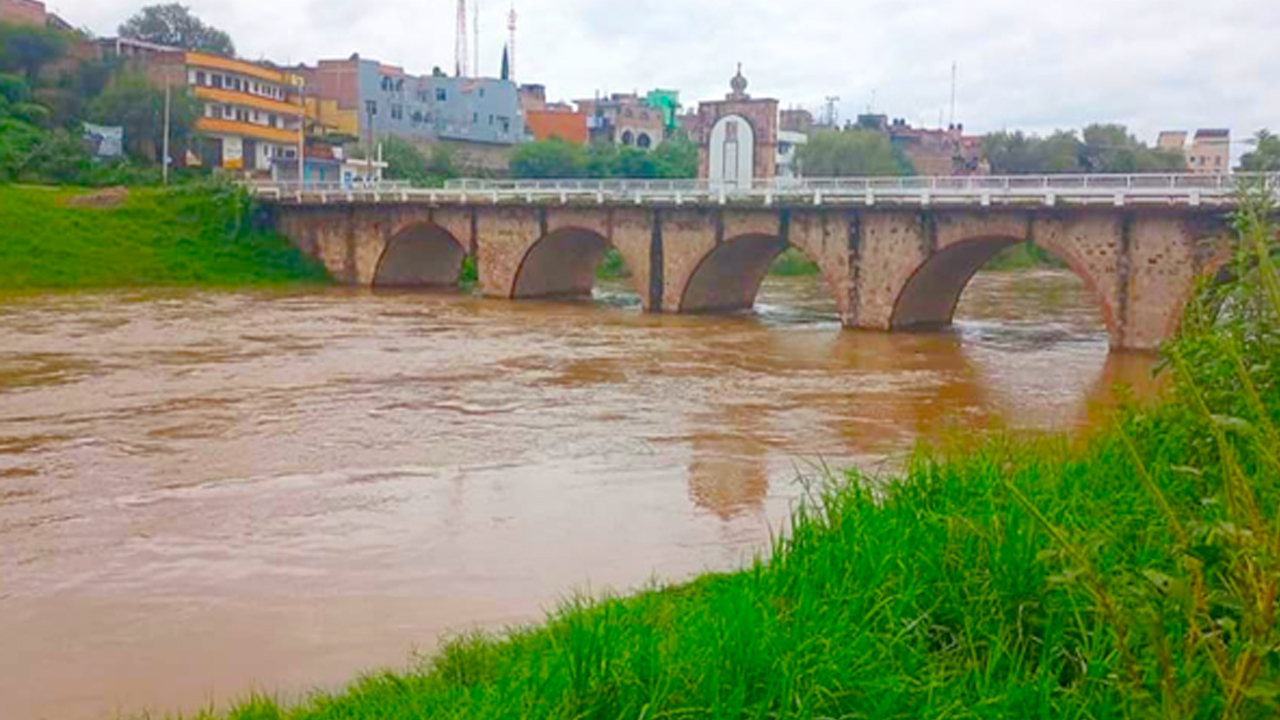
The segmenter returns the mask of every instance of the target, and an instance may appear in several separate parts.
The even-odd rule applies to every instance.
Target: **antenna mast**
[[[517,20],[517,13],[515,9],[513,0],[508,19],[508,28],[510,33],[510,37],[508,46],[509,62],[509,79],[514,82],[516,81],[516,42]]]
[[[473,46],[474,58],[474,63],[471,68],[474,76],[478,77],[482,76],[481,67],[481,34],[480,30],[481,0],[475,0],[473,8],[473,14],[474,42]]]
[[[956,121],[957,84],[958,72],[958,63],[953,60],[952,74],[951,97],[950,124],[954,128]]]
[[[468,44],[468,32],[466,0],[458,0],[457,7],[457,31],[455,41],[456,45],[455,70],[456,77],[465,77],[469,75],[468,62],[469,55]]]

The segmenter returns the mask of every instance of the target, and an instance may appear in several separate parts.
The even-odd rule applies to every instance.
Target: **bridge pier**
[[[320,259],[335,279],[358,286],[455,286],[464,255],[475,256],[483,295],[504,299],[588,297],[594,284],[596,265],[609,247],[618,249],[632,274],[631,281],[646,311],[676,313],[740,311],[749,309],[774,258],[789,246],[799,249],[818,264],[846,327],[889,331],[934,328],[950,325],[961,294],[974,273],[1003,248],[1029,240],[1062,259],[1090,287],[1117,350],[1152,350],[1175,332],[1197,276],[1216,268],[1229,235],[1225,221],[1209,208],[1116,208],[1108,204],[1085,207],[972,207],[813,206],[806,202],[745,207],[719,204],[637,206],[628,198],[607,205],[370,203],[280,204],[274,208],[278,230],[309,254]]]

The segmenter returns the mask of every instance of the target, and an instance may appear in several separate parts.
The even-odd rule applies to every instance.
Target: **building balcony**
[[[230,106],[238,106],[250,108],[287,117],[299,118],[305,113],[302,106],[278,101],[243,92],[202,86],[198,86],[193,89],[193,93],[196,98]]]
[[[186,52],[185,61],[188,67],[217,70],[252,77],[256,79],[286,87],[290,87],[292,83],[292,76],[288,74],[262,67],[255,64],[224,57],[195,52]]]
[[[200,134],[243,137],[285,145],[296,145],[299,141],[299,132],[295,130],[286,130],[226,119],[202,117],[197,120],[196,129]]]

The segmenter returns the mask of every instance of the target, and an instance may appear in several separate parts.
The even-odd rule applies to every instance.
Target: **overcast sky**
[[[1265,126],[1280,130],[1280,0],[866,0],[518,0],[517,80],[545,84],[552,99],[588,98],[596,93],[669,88],[681,90],[686,104],[722,96],[740,60],[754,95],[778,98],[785,105],[819,110],[826,96],[839,96],[842,118],[869,108],[931,127],[949,112],[952,62],[959,66],[957,119],[976,132],[1016,128],[1043,132],[1101,121],[1122,122],[1148,142],[1163,128],[1231,127],[1238,142]],[[419,73],[453,66],[456,0],[185,0],[201,18],[231,33],[241,56],[284,63],[346,57],[354,52]],[[143,0],[46,0],[67,21],[106,36],[143,4]],[[480,0],[482,72],[497,74],[511,0]]]

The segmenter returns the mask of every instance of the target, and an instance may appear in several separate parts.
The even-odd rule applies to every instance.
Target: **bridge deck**
[[[1051,175],[1047,176],[850,178],[757,181],[745,187],[690,180],[579,180],[523,181],[454,180],[437,189],[414,188],[403,182],[340,184],[263,183],[250,185],[251,191],[266,201],[294,204],[340,204],[425,203],[433,205],[563,205],[708,206],[836,206],[943,207],[1159,206],[1229,208],[1235,205],[1241,189],[1251,183],[1266,183],[1280,200],[1280,175],[1243,174],[1225,175],[1153,174],[1145,175]]]

